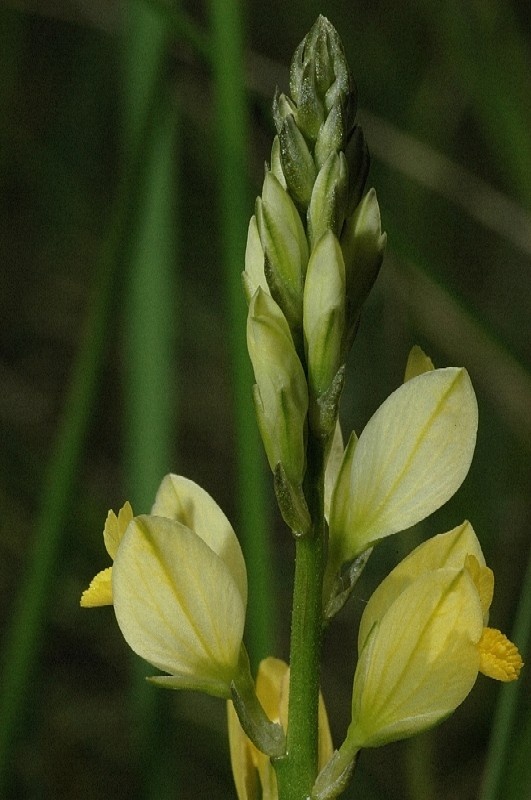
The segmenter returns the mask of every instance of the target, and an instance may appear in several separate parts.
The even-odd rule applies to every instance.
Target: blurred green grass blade
[[[110,338],[109,332],[114,322],[113,314],[118,274],[122,265],[127,264],[131,230],[135,229],[138,214],[136,188],[142,177],[145,166],[144,150],[152,137],[153,122],[160,102],[161,86],[156,84],[149,99],[149,109],[144,118],[136,149],[122,178],[112,210],[108,233],[103,243],[92,294],[87,312],[85,329],[66,395],[63,415],[49,461],[43,483],[39,517],[36,522],[34,540],[29,552],[27,571],[21,582],[11,621],[5,637],[0,689],[0,795],[5,797],[4,790],[12,763],[12,750],[27,713],[27,698],[46,628],[46,610],[59,572],[57,561],[69,508],[83,456],[83,450],[107,344]]]
[[[169,80],[165,96],[152,123],[152,137],[145,151],[146,164],[143,183],[137,185],[139,215],[137,228],[131,231],[131,256],[128,266],[125,309],[126,399],[126,457],[127,487],[136,513],[148,513],[163,474],[172,467],[176,418],[175,349],[177,314],[176,248],[177,242],[177,175],[178,109],[171,96]],[[169,77],[170,36],[168,31],[143,3],[131,3],[124,59],[125,129],[124,140],[128,152],[137,137],[149,109],[146,102],[158,81],[165,81],[165,72]]]
[[[124,157],[126,163],[141,133],[143,121],[150,112],[149,101],[154,85],[167,85],[151,127],[152,134],[144,152],[145,162],[144,180],[135,186],[139,211],[136,229],[131,230],[131,246],[125,286],[125,444],[125,478],[128,496],[136,513],[149,513],[160,479],[172,468],[174,451],[176,390],[175,382],[176,284],[175,266],[177,233],[176,222],[178,111],[170,93],[169,71],[172,36],[167,21],[143,2],[133,2],[127,6],[123,47]],[[146,683],[145,678],[154,670],[133,656],[131,683],[131,723],[133,754],[137,775],[137,796],[161,799],[175,794],[175,764],[169,765],[169,743],[172,739],[167,730],[167,696]]]
[[[43,484],[39,515],[36,523],[34,539],[30,549],[26,574],[22,580],[4,647],[0,703],[0,796],[9,770],[12,744],[23,719],[27,693],[46,628],[47,605],[58,577],[57,561],[70,503],[83,457],[83,449],[98,384],[98,379],[108,340],[117,270],[119,263],[116,257],[117,243],[124,226],[116,222],[102,254],[87,314],[85,329],[64,404],[64,410],[57,437],[48,464]]]
[[[211,60],[211,51],[209,39],[207,35],[178,4],[172,4],[172,0],[144,0],[144,5],[150,8],[155,12],[165,21],[168,27],[172,29],[174,33],[180,40],[187,41],[200,56],[207,62]]]
[[[527,209],[531,209],[531,150],[528,145],[531,120],[529,60],[531,56],[527,42],[520,31],[512,4],[491,0],[476,4],[451,0],[451,2],[430,4],[436,11],[439,21],[437,29],[448,60],[467,93],[472,95],[477,115],[484,126],[492,143],[491,152],[518,192]]]
[[[241,538],[249,575],[250,599],[247,617],[247,644],[253,665],[273,650],[273,594],[270,544],[267,523],[264,460],[251,401],[252,374],[246,348],[246,308],[241,284],[247,228],[251,206],[248,183],[248,152],[246,100],[244,86],[243,29],[241,3],[236,0],[210,0],[210,10],[216,113],[217,161],[219,173],[219,204],[227,307],[229,319],[229,343],[233,368],[233,390],[237,453],[237,498],[239,514],[238,532]]]
[[[511,758],[514,742],[518,738],[516,722],[518,705],[526,678],[525,671],[517,682],[500,686],[499,698],[491,730],[480,800],[519,800],[529,795],[523,790],[525,781],[529,786],[531,774],[529,770],[529,757],[521,762],[527,771],[527,776],[511,774],[508,780],[510,766],[516,766],[517,761]],[[525,662],[529,662],[531,634],[531,552],[523,584],[511,638],[518,646]],[[514,791],[508,794],[507,783],[512,783]]]

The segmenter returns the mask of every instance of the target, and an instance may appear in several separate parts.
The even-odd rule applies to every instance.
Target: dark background
[[[351,359],[342,410],[344,428],[360,431],[377,406],[401,381],[409,347],[418,342],[439,366],[464,365],[469,370],[478,396],[480,423],[476,456],[464,486],[446,507],[414,530],[388,540],[324,643],[323,687],[336,745],[346,729],[355,656],[356,621],[375,582],[420,539],[471,519],[497,580],[491,622],[510,634],[524,585],[531,519],[531,396],[529,314],[531,298],[531,14],[526,0],[298,2],[243,3],[249,124],[249,218],[273,135],[269,107],[276,83],[288,90],[287,68],[294,49],[321,11],[329,17],[341,35],[359,90],[359,116],[373,157],[369,183],[377,188],[388,245],[384,266],[366,308]],[[122,59],[124,20],[132,5],[101,0],[6,2],[0,8],[0,617],[3,645],[12,637],[20,595],[37,559],[35,542],[53,454],[73,401],[68,393],[86,322],[101,286],[101,263],[121,252],[108,246],[124,157]],[[41,566],[42,581],[35,584],[43,608],[32,649],[21,656],[28,675],[9,750],[5,798],[233,797],[222,703],[204,697],[168,693],[147,713],[154,731],[139,723],[138,703],[153,704],[142,692],[135,694],[135,667],[109,610],[79,610],[79,593],[108,561],[100,542],[104,515],[128,497],[127,417],[124,413],[125,269],[120,268],[112,293],[112,315],[106,333],[88,427],[53,556]],[[175,321],[173,378],[175,434],[167,444],[171,467],[203,484],[232,519],[236,516],[234,438],[232,429],[229,337],[217,204],[219,161],[210,64],[189,36],[176,28],[170,36],[168,79],[179,125],[178,180],[175,184],[178,281],[168,303]],[[345,796],[385,799],[470,800],[480,796],[480,782],[500,686],[480,676],[471,696],[449,721],[423,737],[361,754],[358,780]],[[503,798],[525,798],[530,790],[531,709],[526,671],[520,682]],[[276,655],[287,657],[293,544],[272,510]],[[181,3],[197,31],[208,35],[211,4]],[[163,15],[164,2],[145,4]],[[161,397],[173,396],[167,385],[156,390]]]

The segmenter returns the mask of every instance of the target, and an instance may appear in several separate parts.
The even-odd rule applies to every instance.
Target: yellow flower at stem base
[[[233,774],[238,800],[253,800],[260,797],[264,800],[278,800],[276,774],[269,758],[254,745],[243,731],[231,701],[227,705],[227,711],[230,751]],[[260,663],[256,680],[256,694],[269,718],[274,722],[280,723],[285,732],[287,730],[289,689],[289,666],[283,661],[269,656]],[[321,769],[330,759],[333,749],[327,715],[323,699],[320,694],[319,702],[318,764]]]

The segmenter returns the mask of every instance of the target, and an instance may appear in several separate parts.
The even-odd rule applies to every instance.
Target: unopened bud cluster
[[[299,527],[303,527],[305,514],[294,512],[292,504],[300,498],[305,469],[305,439],[308,423],[314,435],[327,440],[334,431],[342,386],[345,361],[353,341],[361,308],[377,276],[383,256],[386,237],[381,231],[379,207],[374,189],[362,197],[369,166],[369,157],[361,128],[355,123],[356,92],[337,31],[321,16],[295,52],[290,71],[290,96],[277,91],[272,108],[276,132],[262,190],[249,226],[243,282],[249,304],[248,345],[256,380],[255,401],[262,438],[275,481],[284,516],[299,518]],[[292,497],[287,505],[285,495]]]

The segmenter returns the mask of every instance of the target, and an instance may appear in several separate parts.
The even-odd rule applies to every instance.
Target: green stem
[[[318,740],[318,711],[322,618],[322,592],[324,549],[324,518],[323,495],[324,471],[324,450],[322,442],[310,434],[308,444],[308,462],[305,483],[305,493],[312,521],[311,534],[296,541],[296,558],[292,616],[290,663],[290,680],[287,743],[287,755],[276,763],[280,800],[302,800],[309,796],[317,774]]]

